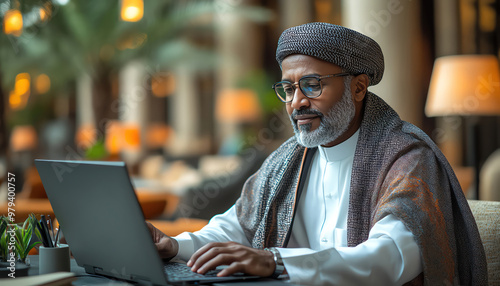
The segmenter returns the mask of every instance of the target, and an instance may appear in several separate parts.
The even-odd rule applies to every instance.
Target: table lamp
[[[479,161],[477,149],[479,146],[477,130],[477,116],[491,116],[500,114],[500,79],[498,59],[492,55],[458,55],[456,56],[448,56],[437,58],[434,64],[425,110],[426,115],[430,117],[441,116],[464,116],[469,122],[467,154],[472,157],[472,162],[475,168],[475,176],[474,183],[476,199],[479,199]]]
[[[15,152],[26,151],[30,151],[35,149],[37,145],[38,137],[34,127],[30,125],[24,125],[22,126],[17,126],[13,128],[12,133],[10,139],[10,146],[12,151]]]
[[[218,120],[225,123],[233,123],[252,122],[261,118],[261,109],[257,95],[253,90],[247,89],[226,89],[221,92],[218,98],[216,106],[216,115]]]
[[[222,144],[219,151],[222,154],[235,154],[239,152],[241,147],[246,143],[245,136],[245,129],[249,128],[248,124],[256,122],[261,118],[262,110],[256,93],[250,89],[226,89],[221,91],[217,98],[215,114],[218,121],[224,125],[223,129],[225,133]]]

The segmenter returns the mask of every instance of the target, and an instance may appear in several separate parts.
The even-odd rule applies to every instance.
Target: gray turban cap
[[[279,39],[276,54],[276,59],[281,67],[284,58],[293,54],[301,54],[315,57],[321,60],[329,62],[338,65],[347,72],[354,74],[367,74],[370,79],[370,85],[375,85],[380,82],[384,71],[384,61],[383,54],[379,45],[372,39],[356,31],[340,26],[327,23],[319,23],[310,23],[290,28],[283,32]]]

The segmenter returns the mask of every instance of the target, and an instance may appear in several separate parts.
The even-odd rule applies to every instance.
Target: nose
[[[294,96],[291,103],[291,107],[294,109],[298,110],[303,109],[309,106],[310,104],[309,98],[305,96],[302,92],[300,88],[297,87],[294,92]]]

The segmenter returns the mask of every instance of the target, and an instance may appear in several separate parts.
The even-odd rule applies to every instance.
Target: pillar
[[[434,1],[434,5],[435,15],[434,19],[435,23],[435,52],[437,57],[460,54],[460,30],[459,7],[459,1],[453,0],[442,0],[440,1]],[[462,120],[458,117],[448,117],[446,118],[436,118],[436,129],[434,138],[442,151],[449,161],[452,166],[462,165],[463,161],[463,149],[462,138],[463,134],[462,129]]]
[[[385,69],[382,81],[377,85],[368,89],[381,97],[398,112],[402,119],[421,127],[424,100],[422,86],[421,63],[424,58],[422,52],[423,48],[420,23],[420,1],[402,0],[369,0],[342,0],[342,7],[343,25],[347,27],[358,31],[372,38],[381,46],[385,59]]]
[[[124,66],[119,75],[119,98],[118,117],[121,122],[124,134],[124,140],[121,153],[123,160],[131,166],[137,165],[144,153],[144,144],[146,125],[146,107],[150,89],[147,80],[148,76],[143,62],[138,60],[130,62]]]
[[[244,9],[244,5],[250,5],[252,1],[248,0],[235,1],[229,0],[219,0],[219,3],[225,7],[215,14],[216,26],[216,45],[218,53],[220,56],[220,63],[216,75],[216,103],[221,97],[221,92],[227,89],[231,89],[238,88],[241,81],[251,72],[262,68],[263,48],[264,50],[261,32],[257,24],[250,19],[241,16],[236,10]],[[242,132],[239,122],[220,122],[216,121],[217,142],[219,146],[236,135]]]
[[[196,84],[196,74],[195,69],[185,64],[175,67],[176,89],[175,93],[171,95],[168,113],[168,119],[174,131],[174,137],[169,148],[169,152],[177,156],[200,154],[205,150],[199,150],[199,130],[200,114],[199,110],[200,106],[198,99]]]

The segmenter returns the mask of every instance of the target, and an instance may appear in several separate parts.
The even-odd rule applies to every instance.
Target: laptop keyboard
[[[215,269],[217,270],[211,270],[204,274],[201,274],[191,271],[191,268],[186,265],[187,264],[172,262],[170,262],[164,265],[164,270],[167,275],[169,281],[177,281],[192,280],[192,279],[196,280],[200,279],[201,280],[205,279],[208,277],[216,277],[221,270]]]

